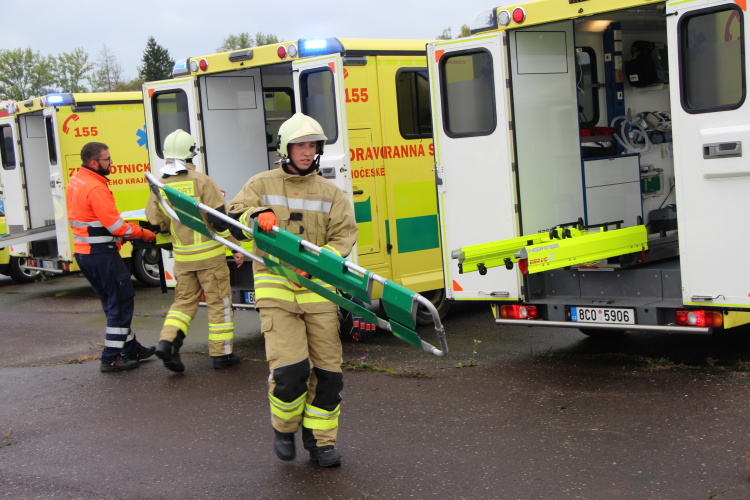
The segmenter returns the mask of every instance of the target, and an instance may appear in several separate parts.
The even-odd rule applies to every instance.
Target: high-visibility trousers
[[[269,363],[269,398],[274,429],[284,433],[294,433],[301,425],[305,449],[309,450],[328,445],[334,445],[337,437],[343,377],[341,366],[343,362],[337,311],[317,313],[293,313],[277,307],[259,307],[262,332],[265,338],[266,355]]]
[[[106,326],[104,346],[101,356],[102,363],[112,364],[119,355],[127,358],[135,356],[142,347],[130,327],[134,310],[134,301],[135,295],[130,272],[117,250],[111,252],[88,254],[74,254],[79,267],[99,298],[106,316]]]
[[[226,261],[218,261],[217,265],[203,270],[183,270],[178,260],[174,268],[174,274],[177,282],[175,292],[175,299],[168,312],[160,334],[160,340],[174,341],[179,330],[187,335],[192,321],[197,311],[201,297],[201,292],[205,292],[208,320],[208,344],[210,356],[221,356],[233,353],[233,339],[234,333],[229,270]]]

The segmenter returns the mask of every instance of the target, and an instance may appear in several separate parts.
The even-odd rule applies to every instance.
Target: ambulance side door
[[[20,150],[18,146],[19,138],[15,116],[0,118],[0,132],[2,143],[2,172],[0,172],[0,180],[4,197],[4,210],[8,233],[13,234],[25,230],[28,225],[28,218],[22,174]]]
[[[747,257],[748,233],[745,226],[750,209],[750,105],[747,98],[748,49],[744,27],[748,14],[736,4],[728,2],[721,4],[705,2],[667,3],[667,18],[675,182],[683,303],[691,305],[750,307],[750,261]]]
[[[344,68],[341,56],[336,54],[299,60],[293,63],[293,72],[296,108],[300,112],[312,117],[321,124],[328,139],[326,144],[324,153],[321,157],[320,171],[323,177],[332,181],[343,190],[348,197],[352,200],[352,184],[344,86]]]
[[[58,251],[58,255],[64,259],[69,261],[73,259],[72,251],[71,232],[69,227],[65,194],[67,177],[64,170],[71,167],[66,164],[66,158],[61,157],[60,138],[58,134],[58,113],[55,107],[48,107],[43,110],[43,114],[49,162],[50,187],[53,207]],[[78,155],[78,163],[80,163],[80,155]]]
[[[143,87],[144,109],[146,124],[150,168],[156,177],[160,177],[159,170],[166,162],[163,156],[163,144],[166,137],[179,128],[190,133],[198,146],[202,144],[197,118],[199,110],[194,79],[190,77],[183,77],[168,80],[144,83]],[[203,171],[202,155],[198,154],[193,160],[198,171]]]
[[[428,65],[433,106],[432,115],[435,146],[435,162],[445,281],[448,297],[459,300],[516,300],[520,298],[521,276],[516,267],[511,271],[501,267],[489,269],[485,276],[475,272],[459,273],[458,262],[450,254],[462,247],[512,238],[518,235],[518,225],[515,210],[515,186],[506,88],[507,74],[506,54],[501,34],[488,34],[457,40],[428,43]]]

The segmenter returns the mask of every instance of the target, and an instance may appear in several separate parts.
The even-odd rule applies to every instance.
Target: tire
[[[160,278],[158,264],[160,249],[155,247],[140,247],[135,249],[132,258],[132,273],[139,282],[145,286],[150,287],[156,287],[160,286]]]
[[[449,310],[450,306],[450,301],[447,300],[445,288],[419,293],[424,297],[428,299],[434,305],[437,310],[441,320],[445,317]],[[418,325],[424,326],[433,324],[432,316],[428,309],[422,305],[418,305],[416,316],[416,321]]]
[[[22,257],[11,257],[8,269],[8,276],[17,283],[25,284],[26,283],[31,283],[38,280],[42,273],[41,271],[31,270],[25,270],[20,267],[26,263],[26,258]]]

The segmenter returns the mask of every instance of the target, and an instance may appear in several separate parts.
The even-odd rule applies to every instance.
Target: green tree
[[[152,35],[148,39],[147,45],[142,58],[143,65],[139,69],[139,76],[145,82],[160,80],[171,78],[174,65],[174,61],[170,56],[168,50],[158,44]]]
[[[254,38],[251,37],[248,32],[244,32],[237,35],[231,34],[223,41],[222,45],[217,48],[217,52],[224,52],[257,46],[279,43],[279,38],[275,35],[257,32]]]
[[[121,81],[122,69],[113,53],[109,50],[107,46],[103,45],[102,49],[99,54],[99,58],[96,66],[93,72],[89,77],[89,81],[92,92],[112,92]]]
[[[138,77],[128,82],[118,82],[115,86],[114,91],[118,92],[125,91],[141,91],[144,80]]]
[[[451,31],[451,27],[448,27],[443,30],[441,34],[436,37],[436,39],[443,40],[447,40],[452,39]]]
[[[46,94],[54,89],[55,79],[53,68],[53,58],[41,55],[38,51],[34,52],[30,47],[24,49],[0,50],[0,99],[21,100]]]
[[[470,26],[467,24],[463,24],[460,28],[460,33],[458,37],[458,38],[462,38],[467,37],[471,35],[470,30]]]
[[[86,92],[88,91],[83,82],[87,79],[88,75],[94,68],[93,64],[89,62],[87,53],[81,48],[75,48],[71,53],[63,52],[57,56],[56,75],[57,83],[61,92]]]

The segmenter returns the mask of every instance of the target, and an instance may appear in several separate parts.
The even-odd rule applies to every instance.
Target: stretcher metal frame
[[[419,349],[437,356],[445,356],[448,352],[446,336],[438,311],[430,301],[421,295],[355,264],[332,252],[321,248],[275,225],[270,233],[257,228],[257,219],[252,229],[236,220],[158,181],[152,174],[147,172],[145,175],[153,192],[167,215],[199,233],[216,241],[252,260],[262,263],[271,270],[291,281],[310,290]],[[382,287],[381,301],[388,319],[380,318],[372,311],[328,289],[324,286],[295,272],[281,263],[266,256],[261,257],[214,233],[206,224],[201,212],[210,214],[253,236],[258,248],[282,261],[303,271],[366,303],[372,300],[373,283],[377,281]],[[430,312],[441,349],[437,348],[421,339],[416,331],[416,311],[420,304]]]

